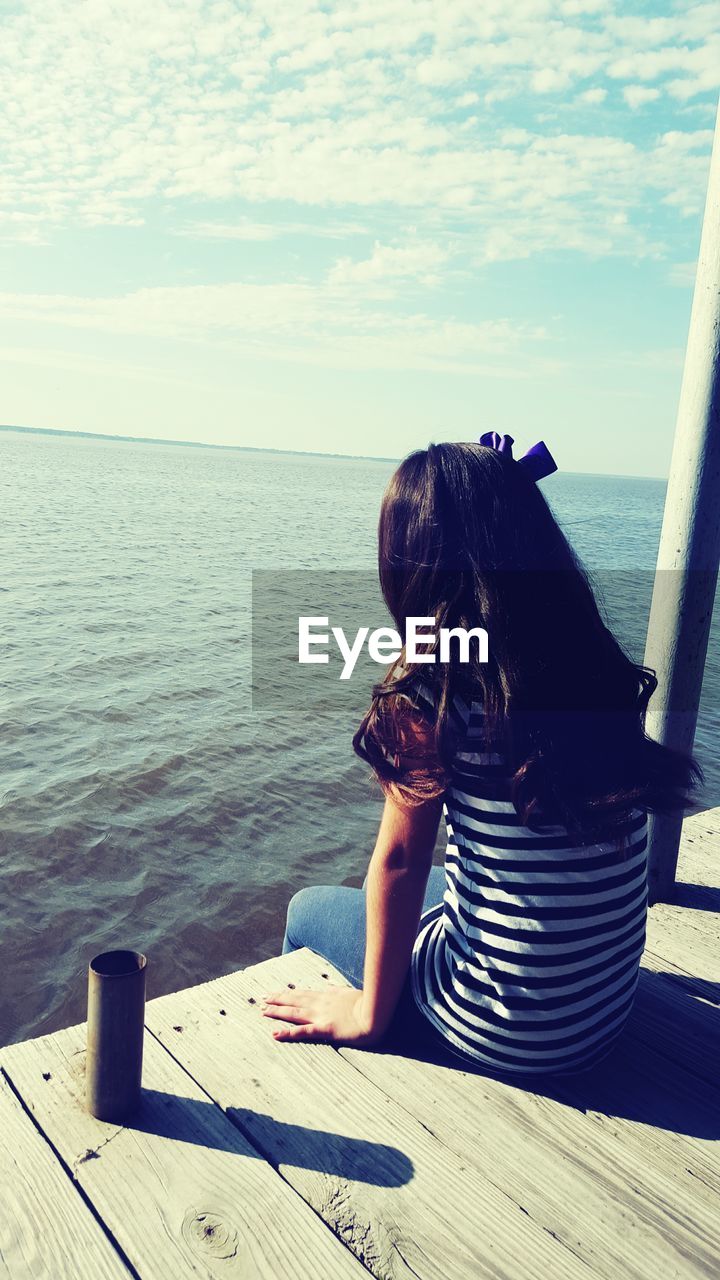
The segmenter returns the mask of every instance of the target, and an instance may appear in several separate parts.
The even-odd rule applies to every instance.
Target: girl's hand
[[[380,1039],[383,1029],[373,1028],[364,1013],[362,991],[352,988],[329,986],[321,991],[282,990],[265,996],[262,1011],[264,1016],[296,1024],[274,1030],[273,1035],[277,1041],[310,1041],[359,1046],[371,1045]]]

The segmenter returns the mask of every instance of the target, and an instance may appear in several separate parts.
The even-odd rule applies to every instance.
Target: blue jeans
[[[306,946],[324,958],[356,988],[362,987],[365,951],[366,919],[366,890],[345,886],[318,886],[303,889],[296,893],[289,903],[283,949],[283,955]],[[431,1044],[437,1045],[441,1038],[417,1008],[413,999],[408,974],[401,994],[392,1029],[401,1031],[405,1048],[408,1040],[423,1046]],[[433,866],[430,872],[422,910],[426,911],[441,902],[445,889],[445,868]]]

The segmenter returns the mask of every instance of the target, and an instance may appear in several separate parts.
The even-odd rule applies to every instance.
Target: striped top
[[[454,700],[463,735],[454,760],[444,806],[447,834],[445,862],[446,889],[442,903],[423,915],[410,966],[415,1003],[453,1049],[501,1073],[561,1073],[587,1068],[609,1051],[631,1011],[645,939],[647,904],[647,814],[634,809],[624,825],[624,848],[617,832],[606,842],[577,845],[562,826],[543,826],[542,833],[523,826],[510,799],[510,776],[500,757],[481,750],[482,712],[479,705]]]

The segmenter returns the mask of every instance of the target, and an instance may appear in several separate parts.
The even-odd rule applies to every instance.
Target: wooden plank
[[[682,968],[676,964],[646,949],[643,958],[643,968],[662,976],[693,998],[716,1006],[720,1005],[720,982],[688,973],[686,968]]]
[[[641,988],[631,1020],[612,1055],[602,1065],[557,1091],[568,1103],[587,1107],[589,1117],[651,1160],[663,1168],[682,1168],[694,1177],[697,1195],[701,1200],[708,1188],[720,1195],[720,1089],[713,1079],[711,1064],[702,1067],[704,1076],[697,1075],[698,1050],[689,1035],[687,1070],[681,1049],[684,1032],[683,1019],[679,1019],[674,1029],[668,1018],[661,1017],[665,1003],[653,997],[649,1008],[642,1009],[645,998]],[[714,1018],[718,1010],[707,1006]]]
[[[0,1198],[3,1207],[0,1216],[0,1277],[11,1280],[110,1280],[128,1280],[130,1273],[50,1147],[23,1110],[4,1078],[0,1077]]]
[[[702,977],[705,981],[720,982],[720,948],[718,944],[718,917],[716,913],[685,905],[661,904],[651,909],[648,916],[647,947],[654,954],[685,970],[691,976]]]
[[[498,1190],[343,1058],[330,1045],[276,1044],[256,1002],[264,992],[292,975],[294,958],[287,957],[148,1004],[148,1025],[310,1204],[376,1276],[388,1280],[528,1280],[578,1278],[591,1274],[584,1263],[540,1226],[508,1196]]]
[[[683,1151],[674,1160],[649,1158],[643,1142],[626,1142],[615,1124],[597,1124],[577,1106],[554,1096],[552,1086],[516,1086],[452,1066],[454,1059],[436,1063],[409,1059],[398,1054],[342,1049],[340,1054],[426,1125],[441,1141],[484,1175],[499,1190],[517,1199],[535,1222],[575,1251],[601,1277],[641,1280],[709,1275],[720,1251],[720,1223],[717,1219],[715,1194],[686,1168]],[[342,978],[318,957],[304,951],[286,971],[297,985],[322,987],[324,973],[343,986]],[[633,1108],[632,1093],[647,1086],[636,1070],[626,1105]]]
[[[678,862],[678,880],[680,884],[695,884],[717,890],[720,853],[720,807],[703,811],[688,817],[684,820]]]
[[[670,1059],[685,1072],[696,1077],[698,1088],[703,1080],[710,1086],[718,1085],[718,1063],[720,1059],[720,1018],[716,1004],[695,998],[686,987],[675,984],[665,970],[653,972],[651,963],[642,967],[639,987],[628,1031],[632,1038],[656,1054]]]
[[[717,915],[720,905],[720,807],[689,816],[684,822],[678,867],[679,878],[673,902],[656,904],[649,913],[647,950],[648,966],[659,972],[658,959],[666,960],[669,973],[681,971],[697,982],[698,994],[707,999],[720,992],[720,952]],[[709,984],[717,984],[715,994]]]
[[[6,1049],[1,1058],[3,1069],[137,1271],[144,1277],[204,1277],[251,1280],[360,1279],[365,1273],[359,1264],[151,1035],[146,1035],[143,1106],[132,1127],[98,1122],[83,1110],[85,1027],[78,1027]]]

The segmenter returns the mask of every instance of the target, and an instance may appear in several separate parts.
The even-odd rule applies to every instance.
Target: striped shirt
[[[445,861],[446,888],[442,903],[423,915],[411,962],[412,995],[420,1010],[453,1049],[501,1073],[558,1073],[584,1069],[606,1054],[621,1031],[632,1007],[645,939],[647,904],[647,814],[638,808],[629,813],[622,831],[601,842],[578,844],[562,826],[546,826],[539,832],[523,825],[510,799],[511,777],[500,756],[481,750],[482,712],[479,705],[454,701],[463,735],[455,755],[444,805],[447,834]]]

